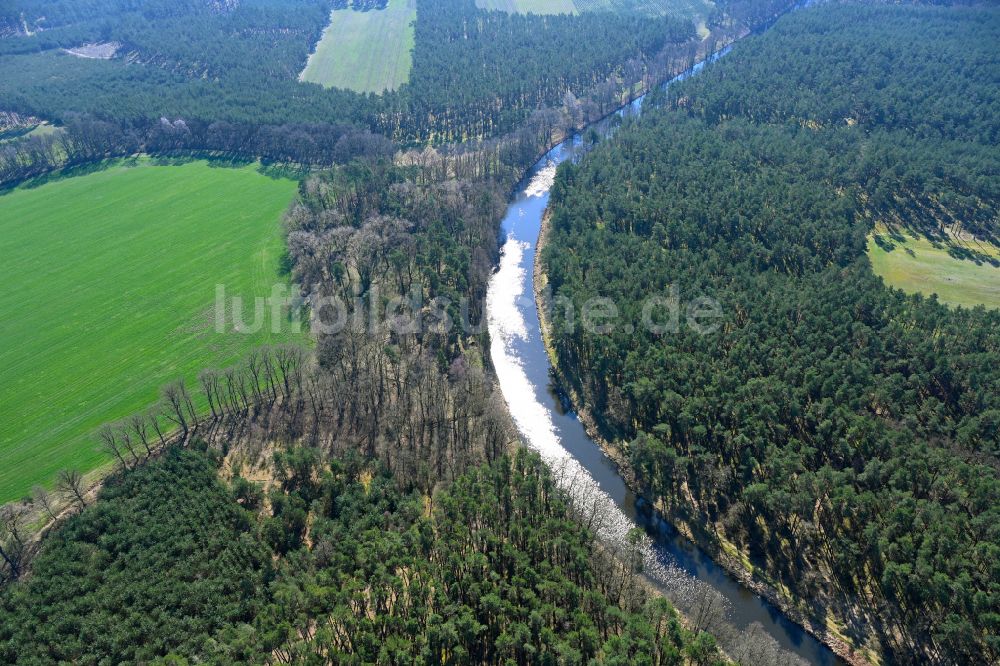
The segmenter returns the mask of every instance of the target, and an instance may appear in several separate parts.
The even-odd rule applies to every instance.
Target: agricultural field
[[[343,88],[361,92],[381,93],[385,90],[394,90],[408,81],[412,60],[412,50],[414,46],[414,23],[416,19],[416,0],[389,0],[387,8],[380,10],[356,11],[350,8],[332,11],[330,21],[300,77],[302,81],[317,83],[329,88]]]
[[[874,271],[884,279],[886,283],[909,293],[937,294],[940,301],[948,304],[972,307],[982,304],[992,308],[1000,308],[1000,249],[990,244],[968,240],[952,239],[949,243],[933,242],[929,239],[898,228],[889,229],[879,224],[868,240],[868,254]]]
[[[477,6],[483,9],[494,9],[514,13],[555,14],[600,11],[635,12],[653,15],[668,15],[703,23],[705,18],[714,5],[710,0],[476,0]]]
[[[23,186],[0,196],[0,310],[3,314],[0,348],[0,504],[22,497],[34,484],[50,485],[59,468],[92,471],[107,460],[92,435],[101,424],[147,408],[157,400],[162,385],[181,376],[193,383],[202,368],[232,365],[252,346],[304,337],[289,330],[272,333],[268,307],[260,332],[235,334],[229,318],[226,333],[217,332],[214,309],[217,284],[225,285],[227,295],[268,296],[274,283],[288,284],[279,274],[283,245],[280,217],[296,192],[296,181],[262,174],[254,165],[233,168],[197,161],[164,166],[139,157],[82,175],[68,176],[33,187]],[[252,300],[245,300],[246,322],[253,322]]]

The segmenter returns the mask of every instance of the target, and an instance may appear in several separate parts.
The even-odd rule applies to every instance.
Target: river
[[[501,225],[505,239],[500,264],[489,285],[487,307],[492,361],[506,402],[526,444],[540,454],[556,472],[565,488],[588,504],[600,507],[603,518],[596,531],[601,539],[614,544],[624,544],[628,531],[640,525],[649,536],[645,554],[646,578],[669,594],[676,594],[696,585],[710,585],[727,600],[727,620],[740,630],[757,621],[783,648],[816,665],[838,664],[842,661],[827,647],[783,615],[779,609],[744,586],[652,510],[649,505],[630,491],[614,464],[588,435],[575,414],[565,406],[553,385],[534,298],[533,269],[537,241],[557,164],[580,155],[586,148],[579,133],[553,148],[532,168],[515,191]],[[591,125],[603,137],[614,130],[616,117]],[[642,97],[618,112],[619,116],[640,114]],[[703,61],[670,82],[694,75],[705,65]],[[727,48],[711,58],[724,56]]]

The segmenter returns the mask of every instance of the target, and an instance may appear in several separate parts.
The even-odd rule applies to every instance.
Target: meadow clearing
[[[896,227],[889,229],[880,223],[868,238],[868,253],[874,272],[882,277],[886,283],[909,293],[937,294],[940,301],[951,305],[974,306],[980,304],[993,308],[1000,308],[1000,266],[991,264],[989,260],[1000,261],[1000,249],[990,244],[954,239],[949,243],[933,242],[927,238]],[[981,256],[979,261],[954,256],[956,250],[972,252]]]
[[[146,408],[156,401],[162,385],[181,376],[193,384],[200,369],[234,364],[251,346],[303,337],[299,334],[272,334],[269,324],[256,334],[216,333],[214,311],[216,284],[224,284],[228,294],[269,295],[272,285],[288,280],[278,275],[283,243],[280,219],[296,191],[296,181],[264,175],[255,165],[233,168],[197,161],[161,166],[149,158],[136,158],[82,175],[68,176],[33,187],[21,187],[0,196],[0,310],[3,314],[0,347],[0,504],[19,498],[37,484],[49,486],[62,467],[91,472],[107,460],[92,434],[102,424]],[[245,306],[251,321],[252,305]]]
[[[416,18],[416,0],[389,0],[387,8],[380,10],[356,11],[350,8],[332,11],[330,21],[300,77],[302,81],[317,83],[326,87],[344,88],[360,92],[380,93],[386,90],[395,90],[408,80],[412,62],[412,50],[414,46],[414,22]]]

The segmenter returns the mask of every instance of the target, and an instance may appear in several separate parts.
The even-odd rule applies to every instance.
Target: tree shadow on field
[[[32,189],[65,179],[88,175],[116,167],[135,167],[145,164],[156,166],[181,166],[197,162],[204,162],[211,168],[241,169],[256,165],[256,172],[275,180],[302,180],[311,173],[312,169],[306,166],[247,157],[227,153],[208,151],[178,151],[152,154],[145,153],[121,157],[109,157],[71,165],[21,181],[0,185],[0,197],[17,189]]]
[[[288,179],[289,180],[301,180],[308,176],[313,170],[308,167],[294,164],[274,162],[267,160],[261,160],[256,172],[276,180]]]
[[[168,153],[161,153],[150,156],[151,163],[160,166],[178,166],[198,161],[203,161],[211,168],[230,168],[237,169],[250,167],[256,165],[256,172],[275,180],[301,180],[311,172],[310,168],[299,165],[216,151],[179,151]]]
[[[36,129],[40,125],[34,125],[18,126],[4,131],[0,131],[0,142],[9,141],[16,139],[29,134]]]
[[[885,252],[889,253],[895,250],[897,246],[897,244],[884,235],[880,234],[874,234],[873,239],[876,245]]]
[[[244,168],[256,163],[255,159],[214,151],[186,151],[181,151],[151,154],[150,159],[151,163],[157,166],[180,166],[204,160],[211,168]]]
[[[0,196],[18,189],[34,189],[50,183],[95,173],[109,169],[116,166],[137,166],[139,159],[138,155],[129,157],[115,157],[77,164],[69,166],[19,182],[9,184],[0,187]]]

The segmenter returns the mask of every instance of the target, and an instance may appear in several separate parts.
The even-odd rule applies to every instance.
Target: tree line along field
[[[414,22],[416,18],[416,0],[389,0],[387,8],[362,11],[351,9],[336,9],[332,11],[329,23],[301,75],[300,80],[319,84],[328,88],[342,88],[364,93],[381,93],[386,90],[394,90],[408,81],[412,60],[412,50],[414,46]]]
[[[46,122],[31,126],[14,128],[4,131],[0,131],[0,144],[12,141],[22,137],[42,136],[46,136],[54,134],[60,130],[56,127]]]
[[[279,278],[279,263],[283,247],[280,218],[296,191],[295,181],[266,176],[251,166],[225,169],[200,160],[167,167],[143,157],[88,174],[60,179],[33,188],[23,187],[0,196],[0,277],[5,287],[0,297],[4,321],[0,336],[0,504],[21,497],[35,484],[50,485],[60,468],[92,470],[107,460],[92,435],[100,425],[151,406],[163,384],[180,376],[193,381],[200,369],[233,364],[249,347],[294,336],[273,335],[267,323],[258,334],[216,333],[213,308],[217,283],[226,285],[228,294],[267,295]],[[249,301],[245,308],[248,324],[253,314]]]

